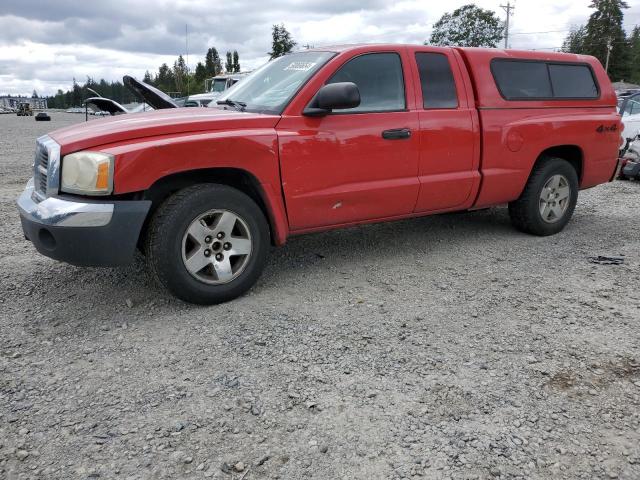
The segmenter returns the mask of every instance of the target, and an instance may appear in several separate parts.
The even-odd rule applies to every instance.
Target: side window
[[[359,56],[349,61],[334,74],[327,83],[352,82],[356,84],[360,92],[361,102],[358,107],[341,111],[346,113],[357,112],[373,112],[398,111],[406,109],[404,82],[401,59],[397,53],[372,53]]]
[[[496,61],[492,62],[492,68],[495,79],[501,93],[506,100],[523,99],[530,99],[549,98],[553,97],[546,63],[542,62],[510,61]]]
[[[554,95],[557,98],[598,98],[598,89],[595,82],[590,68],[585,65],[555,64],[548,64]]]
[[[416,53],[416,60],[420,77],[423,99],[423,105],[425,109],[437,109],[458,108],[458,100],[455,82],[449,61],[446,55],[438,53]]]
[[[495,59],[491,62],[491,69],[501,95],[507,100],[573,99],[596,99],[600,95],[597,84],[589,65],[576,63],[557,63],[541,61],[511,60]]]

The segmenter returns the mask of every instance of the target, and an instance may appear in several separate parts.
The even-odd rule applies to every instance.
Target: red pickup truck
[[[37,140],[33,178],[18,201],[25,236],[46,256],[78,265],[112,266],[131,262],[137,248],[143,252],[155,277],[180,299],[205,304],[229,300],[245,292],[259,277],[271,245],[283,245],[288,236],[340,227],[507,204],[515,228],[540,236],[560,232],[572,217],[579,191],[612,180],[616,174],[620,124],[614,91],[601,64],[592,57],[568,54],[401,45],[363,45],[323,48],[290,54],[269,62],[226,92],[211,108],[182,108],[127,115],[64,128]]]

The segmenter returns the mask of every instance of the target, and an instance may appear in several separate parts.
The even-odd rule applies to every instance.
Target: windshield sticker
[[[285,69],[284,67],[284,71],[308,71],[312,69],[316,64],[316,62],[291,62]]]

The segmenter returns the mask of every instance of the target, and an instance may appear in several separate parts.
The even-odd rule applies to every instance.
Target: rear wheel
[[[559,158],[547,158],[537,165],[531,175],[519,199],[509,204],[509,212],[512,223],[519,230],[536,235],[543,236],[551,235],[560,232],[570,220],[577,202],[579,185],[576,170],[566,161]]]
[[[238,190],[224,185],[210,184],[191,187],[174,194],[157,210],[149,226],[145,248],[148,265],[160,283],[170,290],[174,295],[188,302],[203,304],[216,304],[233,299],[247,291],[259,278],[265,263],[269,247],[269,228],[263,213],[252,199]]]

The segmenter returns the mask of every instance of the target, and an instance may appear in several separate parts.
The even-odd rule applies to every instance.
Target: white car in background
[[[202,94],[190,95],[185,102],[184,107],[206,107],[213,101],[218,99],[222,94],[226,90],[248,76],[250,72],[242,72],[244,73],[223,74],[207,80],[207,84],[210,80],[210,86],[207,92]]]
[[[631,141],[636,138],[640,129],[640,92],[624,97],[620,97],[619,113],[621,114],[623,127],[622,138],[624,142]]]
[[[206,93],[204,94],[198,94],[189,96],[184,103],[183,107],[207,107],[209,103],[213,100],[210,93]]]

